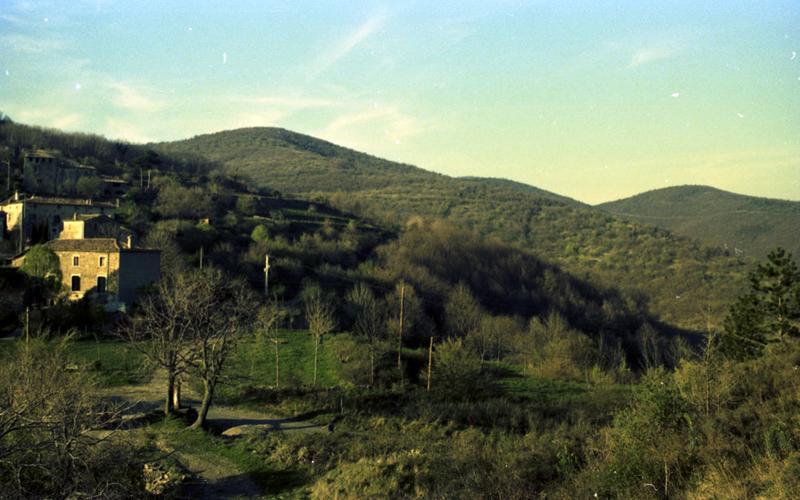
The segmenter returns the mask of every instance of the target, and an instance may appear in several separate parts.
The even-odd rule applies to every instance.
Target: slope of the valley
[[[444,219],[473,230],[483,236],[496,238],[537,254],[575,274],[606,286],[619,287],[635,293],[663,320],[686,328],[705,329],[710,310],[713,323],[718,327],[727,306],[741,290],[752,261],[717,248],[705,247],[693,240],[659,229],[630,222],[572,200],[535,188],[497,179],[451,178],[414,167],[383,160],[307,136],[280,129],[263,128],[228,131],[153,146],[161,152],[198,154],[216,162],[224,171],[249,177],[259,185],[287,192],[323,197],[339,208],[401,225],[414,216]]]
[[[628,198],[598,205],[602,210],[634,222],[652,225],[669,230],[677,234],[699,239],[705,243],[726,247],[735,252],[762,258],[776,246],[784,247],[796,256],[800,255],[800,202],[754,197],[727,192],[708,186],[678,186],[650,191]]]

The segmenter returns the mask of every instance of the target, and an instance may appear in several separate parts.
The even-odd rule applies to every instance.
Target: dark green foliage
[[[463,340],[459,339],[450,339],[437,345],[435,352],[435,369],[432,375],[432,388],[441,394],[443,398],[459,400],[465,400],[480,399],[489,388],[488,380],[481,372],[480,360],[464,345]]]
[[[759,265],[750,275],[750,291],[739,298],[731,308],[725,323],[725,334],[722,338],[722,349],[727,355],[740,359],[759,355],[768,343],[784,341],[788,337],[796,337],[800,335],[800,270],[791,255],[779,248],[769,254],[765,263]]]
[[[639,223],[652,225],[717,246],[726,247],[731,251],[740,251],[757,258],[763,258],[778,244],[796,255],[800,254],[800,238],[796,229],[800,226],[800,202],[746,196],[727,192],[707,186],[679,186],[650,191],[625,199],[602,204],[597,207],[626,219]]]
[[[27,252],[20,270],[29,277],[29,283],[26,302],[38,304],[50,302],[62,289],[62,275],[58,256],[45,245],[34,245]]]
[[[75,191],[78,196],[86,198],[96,198],[102,194],[103,183],[98,177],[86,176],[79,179],[76,184]]]
[[[420,216],[430,219],[442,218],[460,226],[472,229],[483,237],[492,237],[528,250],[576,275],[608,287],[623,287],[639,301],[649,300],[648,308],[664,321],[689,328],[702,329],[706,321],[705,312],[710,308],[714,318],[720,319],[744,276],[744,260],[726,255],[723,250],[702,247],[695,242],[655,228],[627,223],[574,201],[536,188],[498,179],[452,178],[365,155],[310,137],[279,129],[251,128],[200,136],[188,140],[158,145],[161,151],[172,153],[196,152],[222,165],[226,171],[249,176],[259,185],[309,196],[323,196],[339,208],[399,225]]]

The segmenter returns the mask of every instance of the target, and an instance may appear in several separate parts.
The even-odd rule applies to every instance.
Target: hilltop
[[[765,256],[773,247],[780,246],[800,256],[800,202],[754,197],[728,192],[708,186],[687,185],[654,190],[616,201],[604,203],[597,206],[611,214],[642,224],[649,224],[714,245],[725,247],[735,252],[760,258]]]
[[[226,173],[233,175],[245,175],[260,184],[279,190],[297,194],[334,191],[348,192],[383,189],[402,182],[411,190],[449,187],[454,183],[465,188],[478,185],[502,190],[509,189],[539,197],[577,205],[581,203],[566,197],[527,185],[503,179],[468,177],[456,179],[409,165],[385,160],[306,135],[279,128],[266,127],[239,129],[201,135],[185,140],[152,145],[160,151],[182,155],[191,152],[221,165]]]
[[[197,154],[212,162],[224,172],[249,178],[259,186],[327,201],[339,209],[383,221],[398,227],[417,217],[445,220],[474,231],[483,237],[494,238],[536,255],[578,276],[603,286],[624,288],[643,302],[664,321],[690,328],[705,328],[709,308],[715,320],[720,320],[727,304],[741,288],[751,262],[719,247],[705,247],[697,241],[662,230],[628,221],[566,197],[530,186],[501,179],[453,178],[412,166],[381,159],[308,136],[274,128],[249,128],[204,135],[181,141],[151,145],[164,154]]]

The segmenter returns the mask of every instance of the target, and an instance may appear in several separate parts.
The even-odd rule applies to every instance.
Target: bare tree
[[[136,496],[131,472],[142,465],[134,463],[133,450],[120,439],[100,438],[95,430],[102,428],[111,428],[120,416],[119,409],[102,403],[96,395],[94,383],[84,370],[71,369],[66,347],[68,339],[49,342],[34,337],[29,342],[18,342],[14,353],[0,365],[0,481],[3,498],[56,498],[99,497],[122,498]]]
[[[201,404],[196,421],[192,425],[193,429],[203,427],[226,362],[239,339],[248,315],[249,307],[254,299],[244,283],[238,280],[232,280],[218,269],[210,267],[194,271],[201,282],[195,299],[194,314],[197,327],[193,335],[193,353],[190,366],[191,372],[202,380],[204,390]]]
[[[336,326],[333,306],[327,299],[323,297],[322,291],[317,287],[313,287],[307,290],[305,301],[305,315],[308,326],[314,345],[314,360],[313,383],[316,386],[318,369],[318,354],[319,346],[323,336],[333,331]]]
[[[280,388],[280,366],[279,347],[281,340],[279,330],[279,325],[287,315],[286,309],[282,307],[274,301],[270,301],[267,305],[260,308],[257,316],[258,334],[260,340],[264,340],[274,346],[275,362],[275,387]]]
[[[370,386],[374,386],[375,372],[375,355],[380,341],[384,338],[385,330],[385,318],[384,310],[369,287],[360,282],[348,293],[346,299],[354,314],[353,333],[366,342],[370,357]]]
[[[190,364],[193,355],[192,344],[198,328],[203,327],[195,313],[197,297],[203,294],[204,283],[202,278],[196,271],[171,275],[161,280],[152,292],[143,296],[137,312],[120,328],[120,334],[136,350],[142,353],[149,362],[164,369],[167,377],[164,412],[168,416],[175,408],[177,389],[176,382],[179,376],[186,371]]]

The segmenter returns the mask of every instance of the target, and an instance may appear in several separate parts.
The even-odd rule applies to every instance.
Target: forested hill
[[[403,182],[409,190],[450,189],[455,185],[468,192],[478,186],[497,191],[513,190],[543,198],[574,204],[581,204],[572,199],[530,186],[503,179],[473,178],[452,178],[415,167],[382,159],[333,144],[320,139],[278,128],[261,127],[239,129],[202,135],[186,140],[154,145],[158,150],[168,153],[198,154],[221,164],[227,173],[245,175],[258,183],[282,191],[298,194],[339,191],[344,192],[386,189]]]
[[[752,262],[720,248],[705,247],[695,241],[657,228],[631,223],[600,210],[536,188],[498,179],[453,178],[366,155],[307,136],[279,129],[252,128],[216,133],[176,142],[153,145],[159,152],[175,154],[195,153],[215,162],[227,172],[247,176],[263,187],[324,198],[340,209],[402,225],[417,216],[430,219],[443,219],[534,253],[574,274],[604,286],[620,287],[641,297],[662,320],[688,328],[705,328],[709,309],[714,323],[719,325],[727,306],[743,287],[744,278]]]
[[[650,191],[628,198],[598,205],[602,210],[635,222],[649,224],[700,240],[709,244],[723,246],[761,259],[776,246],[784,247],[795,255],[800,255],[800,202],[754,197],[731,193],[707,186],[679,186]]]

